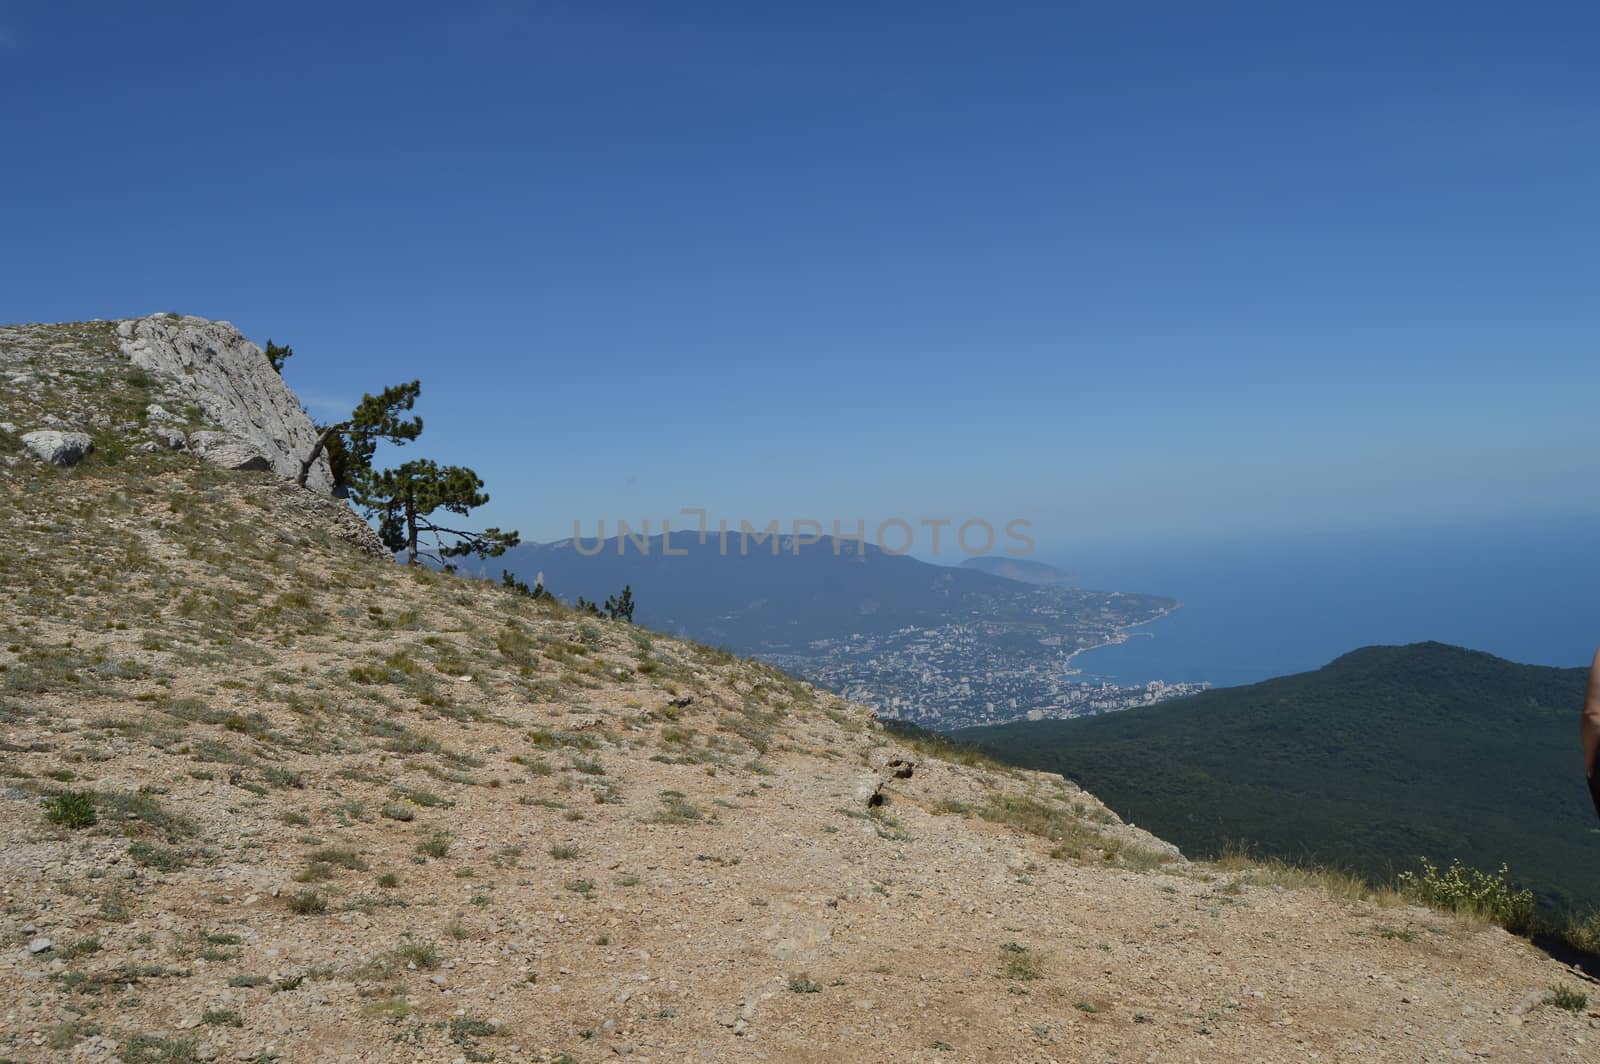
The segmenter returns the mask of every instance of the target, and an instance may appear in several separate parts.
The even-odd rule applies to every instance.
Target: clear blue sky
[[[732,518],[1027,517],[1058,558],[1080,540],[1220,537],[1253,530],[1424,524],[1484,516],[1594,512],[1600,455],[1600,73],[1600,8],[1591,3],[1173,4],[719,3],[96,5],[0,1],[1,321],[122,317],[169,309],[231,320],[253,338],[294,344],[288,379],[320,415],[382,384],[420,375],[428,429],[416,452],[474,465],[489,482],[492,519],[540,539],[697,505]]]

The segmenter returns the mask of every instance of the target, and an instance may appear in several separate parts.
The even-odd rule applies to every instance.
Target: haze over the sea
[[[1089,677],[1134,684],[1156,679],[1234,685],[1315,668],[1358,646],[1435,640],[1483,650],[1518,662],[1559,666],[1586,665],[1600,640],[1600,516],[1533,521],[1461,523],[1423,528],[1288,534],[1186,545],[1179,543],[1100,546],[1075,556],[1054,552],[1039,555],[1072,570],[1081,585],[1174,595],[1185,606],[1122,645],[1088,652],[1074,662]]]

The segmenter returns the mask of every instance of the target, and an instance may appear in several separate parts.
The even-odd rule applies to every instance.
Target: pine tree
[[[538,600],[551,597],[549,592],[545,589],[542,580],[537,580],[531,588],[508,570],[502,570],[500,586],[517,594]]]
[[[635,605],[631,592],[631,585],[626,585],[619,595],[608,597],[604,605],[604,610],[611,619],[632,622]]]
[[[370,516],[379,518],[378,534],[390,551],[406,551],[408,565],[416,565],[423,556],[444,564],[444,559],[464,556],[495,557],[521,542],[517,532],[492,528],[476,531],[445,526],[433,517],[440,511],[464,516],[489,501],[489,494],[482,492],[483,482],[471,469],[460,466],[441,466],[432,460],[418,459],[384,471],[365,470],[354,480],[352,498]],[[424,535],[433,537],[433,550],[422,550],[418,543]]]
[[[335,492],[345,492],[353,482],[353,477],[361,470],[351,453],[345,438],[341,433],[336,432],[327,436],[323,453],[327,460]]]
[[[277,345],[269,339],[264,353],[274,371],[281,375],[285,363],[294,353],[291,346],[283,345]]]
[[[420,381],[388,387],[377,395],[366,394],[347,420],[319,427],[319,435],[309,454],[303,459],[297,480],[302,487],[306,484],[310,471],[320,456],[327,452],[336,488],[352,487],[357,479],[368,471],[378,442],[386,440],[398,446],[419,436],[423,426],[421,417],[402,418],[401,413],[412,409],[420,391]]]

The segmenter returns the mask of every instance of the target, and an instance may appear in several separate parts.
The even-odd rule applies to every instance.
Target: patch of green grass
[[[137,838],[129,844],[128,852],[131,859],[137,864],[164,872],[170,872],[182,869],[187,863],[187,856],[179,850],[155,845]]]
[[[668,791],[661,794],[661,808],[646,819],[651,823],[668,824],[688,824],[702,821],[705,817],[704,811],[695,805],[679,792]]]
[[[822,985],[812,980],[805,973],[792,977],[786,985],[791,992],[807,994],[817,993],[822,990]]]
[[[126,1064],[187,1064],[198,1059],[196,1055],[197,1040],[193,1038],[162,1037],[142,1034],[133,1037],[124,1044],[122,1051],[122,1061]]]
[[[334,866],[328,863],[313,861],[293,876],[294,882],[307,883],[316,883],[325,882],[333,878],[336,874]]]
[[[46,820],[73,831],[92,826],[98,821],[93,794],[89,792],[68,790],[49,797],[43,803]]]
[[[885,730],[896,738],[897,742],[922,755],[951,763],[1009,773],[1014,770],[975,747],[956,742],[937,734],[907,723],[896,721],[884,721]]]
[[[243,1027],[243,1020],[238,1011],[231,1009],[206,1009],[202,1015],[202,1021],[205,1025],[210,1026]]]
[[[354,851],[346,848],[324,847],[307,855],[308,861],[325,863],[354,871],[365,871],[370,866]]]
[[[67,960],[74,959],[100,952],[102,944],[98,936],[90,936],[55,950],[54,956]]]
[[[428,790],[415,788],[396,788],[396,794],[398,798],[424,808],[446,808],[453,807],[454,803]]]
[[[417,853],[425,857],[442,858],[448,854],[450,847],[450,838],[448,834],[443,832],[436,832],[419,841],[416,846]]]
[[[519,844],[500,848],[491,858],[492,863],[498,868],[505,869],[516,867],[516,863],[525,851],[525,846]]]
[[[274,767],[263,768],[263,775],[269,784],[282,788],[295,789],[304,789],[304,780],[299,774],[291,771]]]
[[[1036,952],[1015,942],[1010,942],[1000,946],[1001,960],[1001,974],[1004,978],[1016,981],[1031,981],[1040,978],[1042,974],[1042,960]]]
[[[365,808],[362,802],[354,800],[347,800],[326,807],[326,811],[332,814],[341,826],[348,827],[354,823],[365,819]]]
[[[394,955],[403,962],[409,965],[415,965],[418,969],[429,970],[437,969],[443,960],[433,944],[407,941],[394,949]]]
[[[161,834],[170,842],[180,838],[197,836],[200,832],[200,826],[188,817],[168,811],[151,792],[141,790],[134,792],[121,791],[100,793],[95,796],[96,806],[106,818],[118,824],[126,834],[139,835],[154,832]]]
[[[541,728],[532,728],[527,733],[527,740],[536,746],[547,747],[563,746],[584,750],[592,750],[598,748],[600,740],[594,736],[580,732],[553,731]]]
[[[290,911],[298,915],[318,915],[326,912],[328,908],[328,903],[325,897],[313,890],[308,890],[301,891],[290,897],[287,904]]]
[[[545,758],[526,758],[519,755],[514,755],[509,760],[513,763],[523,766],[531,776],[550,776],[554,771],[554,766]]]
[[[580,854],[580,848],[574,844],[555,843],[546,849],[549,856],[557,860],[569,860],[577,858]]]
[[[1359,875],[1330,867],[1289,862],[1274,858],[1256,858],[1243,848],[1231,845],[1214,864],[1218,871],[1237,873],[1236,884],[1282,887],[1288,889],[1317,889],[1336,899],[1349,901],[1370,900],[1380,904],[1390,904],[1400,898],[1394,891],[1374,887]]]
[[[46,1044],[49,1048],[62,1051],[69,1050],[83,1039],[97,1035],[102,1031],[97,1024],[83,1020],[75,1020],[58,1024],[51,1028],[46,1036]]]
[[[911,837],[899,820],[880,806],[872,808],[867,815],[868,819],[874,822],[874,829],[877,836],[882,839],[893,841],[908,841]]]
[[[1166,851],[1129,842],[1125,842],[1115,848],[1114,855],[1118,864],[1135,871],[1151,871],[1170,863],[1175,860],[1172,854]]]
[[[1003,824],[1057,843],[1078,841],[1095,837],[1095,833],[1084,824],[1076,813],[1055,803],[1012,794],[991,795],[981,806],[973,807],[972,811],[986,821]]]
[[[1593,954],[1600,954],[1600,911],[1581,917],[1575,915],[1569,917],[1563,935],[1567,942],[1577,948]]]
[[[450,1029],[452,1038],[458,1041],[464,1038],[489,1037],[500,1034],[500,1029],[496,1024],[471,1016],[457,1016],[450,1019]]]
[[[1588,996],[1565,985],[1557,985],[1550,988],[1552,996],[1549,1003],[1554,1007],[1575,1013],[1584,1011],[1588,1003]]]
[[[406,1018],[412,1014],[412,1008],[403,998],[391,997],[366,1003],[362,1009],[362,1015],[369,1018],[397,1020]]]
[[[128,923],[132,918],[132,908],[130,896],[124,888],[118,885],[102,897],[98,909],[100,919],[113,923]]]

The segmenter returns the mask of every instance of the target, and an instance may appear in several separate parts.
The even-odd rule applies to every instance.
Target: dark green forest
[[[1177,844],[1191,857],[1208,857],[1240,844],[1265,855],[1340,867],[1381,881],[1415,866],[1419,855],[1494,870],[1506,864],[1513,880],[1533,889],[1546,912],[1600,908],[1600,829],[1583,776],[1577,734],[1587,672],[1512,663],[1487,654],[1437,643],[1360,648],[1318,670],[1242,687],[1219,689],[1147,708],[1076,720],[1031,722],[962,730],[954,738],[977,744],[1004,762],[1061,773],[1089,789],[1126,818]]]

